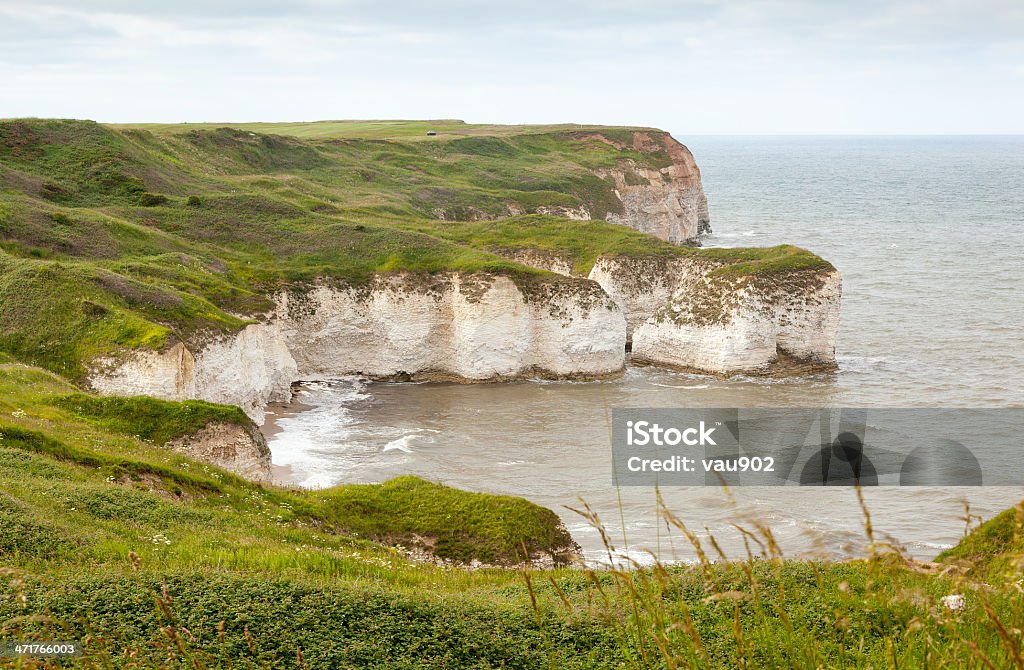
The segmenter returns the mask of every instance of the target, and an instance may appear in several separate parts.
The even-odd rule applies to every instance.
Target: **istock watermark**
[[[619,408],[613,410],[613,476],[617,485],[636,486],[752,485],[757,486],[1024,486],[1024,408],[996,409],[851,408],[805,409],[689,409]]]

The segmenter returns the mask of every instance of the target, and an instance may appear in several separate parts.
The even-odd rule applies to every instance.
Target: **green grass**
[[[623,131],[621,127],[577,124],[522,125],[469,124],[459,120],[442,119],[438,120],[349,120],[306,122],[262,123],[229,123],[141,124],[122,124],[113,127],[121,129],[142,129],[158,134],[178,134],[195,130],[211,130],[228,127],[259,134],[273,134],[308,139],[335,139],[418,140],[434,142],[469,136],[499,137],[526,134],[597,131],[614,133]],[[427,137],[427,131],[434,131],[439,134],[434,137]],[[655,130],[647,128],[636,128],[640,130]]]
[[[439,237],[461,245],[485,251],[512,252],[523,250],[538,251],[558,256],[570,262],[574,274],[586,276],[597,259],[603,255],[657,256],[672,257],[698,253],[694,248],[678,247],[625,227],[600,221],[578,221],[543,215],[527,215],[505,218],[494,221],[466,222],[434,221],[400,225],[404,228]]]
[[[867,559],[841,563],[787,560],[777,553],[769,528],[745,528],[764,553],[721,562],[630,570],[470,570],[413,562],[393,545],[432,549],[447,559],[513,562],[524,544],[533,556],[564,548],[566,537],[549,511],[518,499],[458,491],[413,478],[308,492],[256,485],[159,447],[165,437],[215,419],[242,419],[235,409],[213,405],[94,398],[77,393],[64,378],[39,369],[9,362],[0,366],[0,638],[88,639],[85,667],[157,667],[172,662],[193,667],[320,667],[329,662],[342,667],[423,668],[660,668],[977,667],[1014,667],[1014,653],[994,622],[1014,641],[1024,624],[1013,555],[1021,546],[1019,526],[1001,517],[982,527],[948,555],[949,572],[907,561],[880,544]],[[965,593],[968,607],[956,614],[941,605],[942,596]],[[985,566],[983,589],[970,566]],[[710,553],[709,538],[690,536]],[[663,516],[681,530],[681,522],[666,511]]]
[[[84,512],[74,525],[75,532],[89,528],[89,506],[73,504],[47,512],[47,483],[19,478],[19,468],[46,462],[61,464],[74,498],[100,496],[106,508],[124,509],[124,519],[140,520],[133,510],[153,504],[167,505],[161,496],[179,505],[187,500],[208,515],[220,515],[220,524],[205,536],[201,528],[181,529],[185,550],[167,549],[160,556],[169,561],[173,555],[182,567],[198,564],[187,548],[194,543],[216,545],[220,537],[241,519],[232,516],[234,512],[256,509],[270,521],[303,528],[425,549],[442,558],[503,564],[515,563],[522,551],[562,554],[573,547],[554,513],[520,499],[458,491],[413,478],[397,479],[384,485],[341,487],[313,493],[261,487],[161,448],[168,440],[197,431],[213,420],[251,427],[253,423],[237,408],[199,401],[171,402],[142,397],[104,398],[69,391],[68,383],[44,371],[15,364],[0,365],[0,446],[9,462],[0,472],[0,491],[23,490],[44,516],[57,515],[48,522],[59,526]],[[151,525],[143,536],[164,532],[159,525]],[[286,544],[278,549],[290,558],[294,549]]]
[[[982,524],[954,548],[942,552],[937,560],[953,563],[963,563],[975,577],[999,582],[1003,576],[1024,573],[1024,500],[1015,507],[1007,510]]]
[[[527,215],[503,218],[495,221],[461,222],[433,221],[398,225],[403,228],[434,236],[483,251],[510,252],[525,250],[547,253],[567,260],[575,274],[585,276],[600,256],[660,257],[664,258],[695,257],[722,264],[713,274],[722,277],[772,277],[805,271],[832,270],[833,266],[815,254],[790,244],[764,248],[701,248],[674,245],[625,227],[599,220],[579,221],[544,215]]]
[[[558,559],[564,562],[573,545],[572,539],[560,525],[554,511],[542,510],[520,498],[467,493],[424,481],[415,477],[400,477],[380,485],[349,485],[317,495],[339,525],[363,537],[371,537],[386,543],[398,542],[409,544],[414,535],[425,538],[423,544],[438,558],[467,562],[475,559],[494,564],[507,563],[510,556],[541,557],[540,553],[561,547]],[[497,503],[503,507],[501,516],[490,513]]]
[[[806,250],[790,245],[779,245],[774,247],[753,249],[747,248],[721,248],[700,250],[701,256],[729,264],[714,271],[714,275],[727,278],[758,278],[771,277],[806,271],[830,271],[834,269],[829,262]]]
[[[144,396],[124,397],[98,397],[82,393],[75,393],[56,399],[55,405],[70,412],[76,417],[107,430],[136,436],[140,439],[162,445],[180,436],[196,433],[211,422],[231,423],[255,429],[251,420],[238,407],[221,405],[198,400],[179,402],[170,402]]]

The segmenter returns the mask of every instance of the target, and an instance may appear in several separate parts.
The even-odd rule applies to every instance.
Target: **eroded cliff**
[[[831,264],[798,248],[783,246],[765,250],[750,261],[750,250],[717,249],[681,256],[637,256],[613,255],[598,257],[588,274],[617,304],[626,318],[626,343],[631,348],[633,361],[719,374],[796,374],[835,369],[835,345],[841,301],[841,275]],[[512,254],[521,262],[536,262],[545,267],[571,267],[567,260],[521,251]]]
[[[633,331],[632,343],[633,360],[719,374],[793,374],[832,370],[836,368],[835,341],[838,328],[841,293],[841,277],[833,267],[793,271],[782,276],[762,277],[756,276],[738,277],[716,273],[719,269],[694,273],[684,279],[665,305]]]
[[[431,208],[430,213],[434,218],[451,221],[457,220],[482,221],[526,214],[552,215],[575,220],[603,219],[611,223],[623,225],[674,244],[698,244],[701,236],[711,231],[707,200],[703,189],[700,170],[690,150],[664,131],[635,130],[614,133],[610,131],[565,133],[566,142],[583,146],[595,144],[614,149],[608,166],[588,168],[589,172],[600,179],[595,186],[576,194],[579,205],[533,204],[519,200],[506,201],[502,207],[489,209],[476,205]]]
[[[380,378],[489,381],[526,377],[596,378],[618,373],[623,367],[626,321],[620,309],[595,282],[574,278],[518,283],[504,276],[452,274],[430,278],[407,275],[382,275],[366,286],[338,288],[325,283],[277,293],[274,309],[261,320],[233,334],[191,348],[179,343],[162,351],[135,351],[124,360],[99,360],[90,379],[94,389],[105,394],[145,394],[167,399],[199,398],[238,406],[260,423],[266,403],[288,400],[292,382],[356,374]]]
[[[169,449],[236,474],[245,479],[258,482],[269,482],[271,475],[271,452],[262,433],[253,426],[245,426],[230,422],[216,421],[207,424],[197,432],[179,437],[165,444]]]
[[[634,132],[629,145],[606,138],[602,139],[621,149],[630,149],[645,154],[665,154],[669,159],[667,165],[660,167],[645,166],[633,160],[627,160],[614,169],[600,170],[598,174],[611,179],[615,186],[615,194],[620,203],[620,211],[609,211],[605,217],[609,222],[624,225],[675,244],[696,244],[702,234],[710,232],[710,220],[707,201],[702,185],[700,171],[690,150],[666,133]]]

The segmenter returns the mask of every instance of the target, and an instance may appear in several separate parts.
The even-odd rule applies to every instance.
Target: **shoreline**
[[[294,391],[295,387],[305,382],[296,382],[292,384],[293,390],[291,402],[285,403],[270,403],[264,408],[265,416],[264,424],[258,428],[271,451],[271,470],[270,483],[288,488],[302,488],[296,480],[294,470],[291,466],[273,463],[273,449],[269,447],[272,439],[284,430],[277,422],[308,410],[313,409],[313,405],[308,405],[296,399],[297,395]]]

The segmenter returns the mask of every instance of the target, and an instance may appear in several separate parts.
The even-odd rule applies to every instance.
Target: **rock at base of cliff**
[[[167,443],[167,447],[174,451],[233,473],[248,480],[258,482],[269,482],[271,474],[271,453],[264,437],[255,426],[243,426],[238,424],[214,420],[195,433],[177,438]]]

